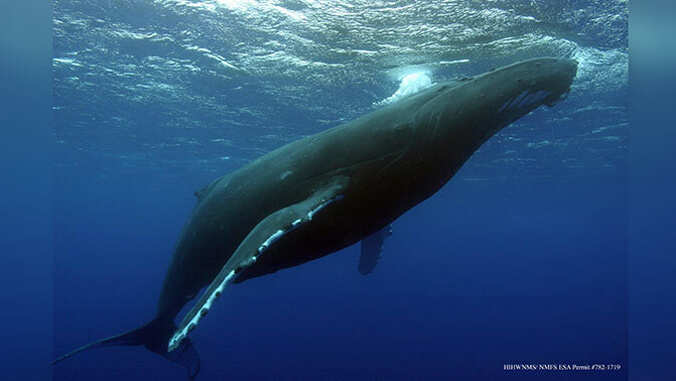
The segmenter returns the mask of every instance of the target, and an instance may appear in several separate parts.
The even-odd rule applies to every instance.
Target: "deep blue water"
[[[496,49],[489,42],[524,33],[528,25],[507,25],[504,30],[482,29],[482,21],[468,16],[464,26],[481,29],[487,41],[462,49],[478,37],[469,35],[447,47],[453,54],[428,49],[422,57],[405,50],[383,60],[304,51],[283,38],[273,47],[293,57],[343,65],[334,67],[294,65],[294,59],[271,63],[246,47],[232,43],[233,54],[221,46],[231,41],[208,34],[225,26],[244,42],[266,46],[270,30],[251,28],[256,10],[188,11],[173,2],[154,2],[147,12],[128,13],[146,5],[133,1],[120,3],[57,2],[55,8],[54,119],[56,139],[54,185],[54,354],[59,355],[91,341],[140,326],[151,318],[176,238],[195,202],[192,191],[270,150],[373,110],[372,104],[390,96],[399,85],[391,72],[423,68],[438,78],[473,75],[496,65],[544,54],[572,56],[581,61],[581,70],[569,99],[550,109],[537,111],[504,130],[485,145],[440,192],[396,221],[377,269],[366,277],[357,273],[358,247],[352,247],[308,264],[231,286],[192,336],[203,360],[200,379],[361,380],[626,379],[628,366],[627,299],[627,99],[625,35],[616,21],[594,26],[582,22],[609,11],[593,2],[570,2],[562,13],[510,3],[516,13],[544,19],[573,13],[577,18],[551,21],[571,33],[549,26],[539,27],[556,38],[543,45],[536,35],[515,43],[522,50],[510,53],[514,46]],[[118,347],[87,352],[54,367],[55,380],[185,380],[183,368],[141,348]],[[504,371],[505,364],[620,365],[620,371]],[[282,23],[277,28],[325,46],[344,44],[343,40]],[[194,44],[247,71],[234,73],[192,56]],[[204,33],[180,45],[184,30]],[[451,67],[433,62],[469,59]],[[573,32],[588,32],[587,37],[576,42]],[[468,9],[482,10],[483,2],[472,2]],[[82,24],[92,32],[80,35]]]
[[[202,356],[204,379],[357,379],[524,379],[521,372],[511,375],[501,370],[504,363],[565,364],[614,363],[627,367],[626,183],[622,176],[569,182],[563,187],[540,182],[511,182],[496,189],[489,183],[453,183],[397,221],[378,269],[366,277],[357,273],[358,250],[353,247],[315,262],[231,287],[193,336]],[[61,353],[88,341],[134,327],[151,318],[173,242],[193,201],[189,192],[172,192],[181,186],[151,178],[68,184],[68,195],[55,195],[71,202],[58,207],[55,228],[56,263],[55,304],[56,353]],[[55,379],[181,379],[184,370],[142,349],[113,348],[85,353],[55,368]],[[566,379],[589,378],[584,372],[565,373]],[[605,379],[623,379],[625,372],[604,373]],[[563,374],[539,373],[533,379],[554,378]]]
[[[365,278],[356,271],[358,252],[354,247],[320,260],[232,287],[194,334],[204,364],[203,379],[253,379],[497,379],[510,378],[501,365],[516,363],[559,364],[616,363],[627,367],[626,183],[622,177],[568,182],[564,188],[547,184],[513,182],[496,189],[485,183],[450,184],[438,194],[397,221],[378,269]],[[56,260],[55,311],[56,353],[61,353],[90,340],[132,328],[151,318],[173,242],[192,203],[190,194],[169,191],[181,187],[158,179],[136,178],[118,182],[70,183],[64,199],[73,201],[58,208],[55,229]],[[181,379],[184,370],[142,349],[115,348],[89,352],[56,367],[55,379]],[[589,378],[588,373],[566,373],[566,379]],[[625,372],[605,373],[606,379],[621,379]],[[523,372],[511,377],[523,380]]]

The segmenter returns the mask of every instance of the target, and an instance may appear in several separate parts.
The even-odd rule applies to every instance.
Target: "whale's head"
[[[479,99],[485,99],[485,102],[478,102],[478,111],[492,116],[498,120],[505,119],[509,123],[525,115],[541,105],[552,106],[564,97],[569,91],[577,72],[577,62],[569,59],[553,58],[539,58],[522,62],[483,74],[473,81],[474,91],[479,91]]]
[[[569,92],[577,71],[577,62],[569,59],[555,58],[538,58],[516,63],[499,69],[495,69],[475,77],[456,82],[442,83],[428,90],[437,93],[415,114],[416,124],[421,126],[434,135],[436,141],[444,141],[453,146],[472,147],[471,152],[496,132],[542,105],[553,106]]]

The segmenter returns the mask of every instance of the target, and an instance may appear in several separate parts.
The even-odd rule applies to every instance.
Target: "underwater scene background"
[[[203,362],[199,379],[358,380],[626,379],[628,359],[627,314],[628,1],[141,1],[54,1],[53,49],[54,201],[54,353],[58,356],[88,342],[134,328],[151,319],[175,241],[195,202],[193,192],[215,179],[280,146],[356,118],[395,100],[416,78],[433,82],[476,75],[495,67],[538,56],[568,57],[579,61],[578,74],[568,98],[552,108],[540,108],[490,139],[441,191],[397,220],[378,267],[366,277],[357,272],[359,250],[356,246],[301,266],[230,287],[192,336]],[[117,347],[84,353],[54,367],[54,380],[184,380],[185,369],[139,347]],[[592,371],[577,370],[537,371],[508,370],[510,364],[619,365],[620,370]]]

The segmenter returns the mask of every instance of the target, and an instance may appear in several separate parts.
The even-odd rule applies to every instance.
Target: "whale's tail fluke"
[[[114,346],[136,346],[143,345],[149,350],[186,367],[189,379],[194,379],[200,371],[200,359],[197,350],[189,339],[182,341],[179,347],[171,352],[167,352],[167,345],[169,338],[177,328],[172,319],[168,319],[161,317],[157,317],[147,324],[137,329],[90,343],[60,357],[52,363],[55,364],[66,359],[71,357],[76,354],[92,349]]]

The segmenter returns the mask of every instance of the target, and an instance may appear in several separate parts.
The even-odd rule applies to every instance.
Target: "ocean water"
[[[202,1],[80,1],[54,1],[53,117],[54,131],[54,354],[59,355],[92,341],[140,326],[151,318],[177,236],[195,203],[193,192],[213,180],[280,146],[371,112],[396,94],[407,75],[422,73],[433,82],[475,75],[494,67],[537,56],[571,57],[580,61],[578,75],[568,98],[552,108],[542,108],[512,124],[488,141],[441,191],[397,220],[378,267],[366,277],[357,272],[358,247],[351,247],[316,261],[229,287],[192,336],[202,359],[201,380],[421,380],[626,379],[628,366],[627,267],[628,1]],[[139,347],[115,347],[83,353],[54,367],[54,380],[184,380],[185,369]],[[620,370],[506,370],[510,364],[601,365],[618,365]]]

